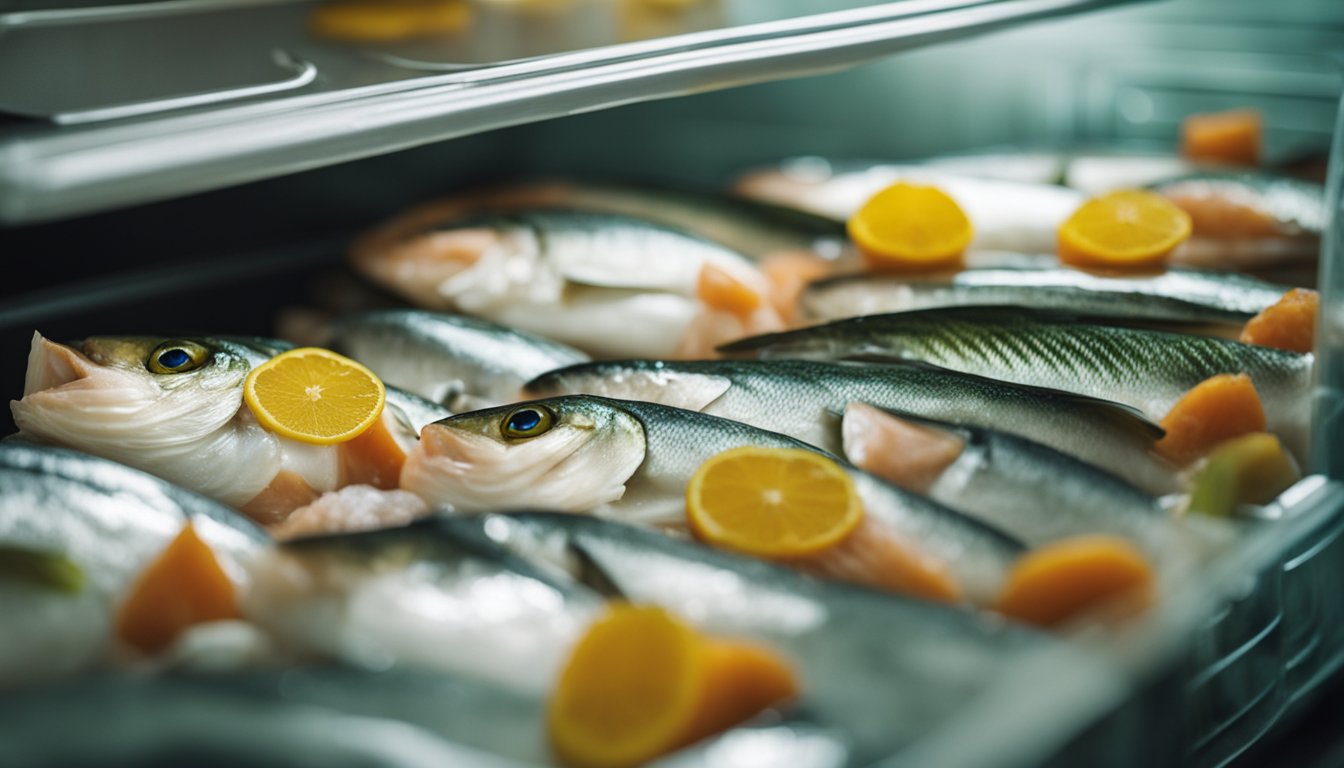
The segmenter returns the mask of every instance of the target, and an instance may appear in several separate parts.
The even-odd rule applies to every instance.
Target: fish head
[[[533,401],[461,414],[424,426],[420,442],[408,457],[401,475],[401,487],[419,495],[431,504],[448,504],[463,513],[514,508],[531,508],[575,512],[590,511],[622,498],[627,482],[644,461],[647,441],[641,422],[617,403],[596,397],[575,396]]]
[[[251,368],[269,355],[237,343],[201,338],[168,338],[144,336],[94,337],[68,344],[54,342],[35,332],[30,352],[23,397],[10,405],[19,430],[30,437],[95,453],[106,447],[160,447],[189,443],[222,427],[236,415],[243,402],[243,383]]]
[[[569,366],[544,373],[524,386],[524,397],[535,398],[582,394],[618,399],[651,402],[689,410],[702,411],[726,392],[733,385],[728,377],[692,370],[687,366],[660,361],[637,360],[633,361],[606,361]]]

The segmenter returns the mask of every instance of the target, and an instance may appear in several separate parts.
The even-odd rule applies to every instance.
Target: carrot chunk
[[[368,485],[385,490],[398,488],[401,469],[407,456],[388,428],[385,420],[390,417],[384,416],[358,436],[341,445],[344,485]]]
[[[1110,536],[1082,536],[1051,543],[1023,556],[1014,567],[996,604],[998,612],[1011,618],[1040,626],[1055,626],[1086,610],[1120,598],[1132,600],[1144,606],[1152,600],[1153,571],[1146,558],[1125,540]]]
[[[129,645],[147,653],[155,653],[168,647],[182,631],[196,624],[212,621],[240,618],[232,583],[222,569],[210,548],[197,535],[189,522],[158,558],[140,576],[120,611],[117,622],[118,636]]]
[[[615,605],[590,627],[575,647],[559,679],[548,708],[548,724],[552,745],[565,764],[595,768],[615,768],[637,765],[732,726],[797,693],[798,685],[792,669],[775,653],[754,644],[706,637],[659,607]]]
[[[701,269],[697,282],[697,296],[707,305],[713,308],[727,311],[741,318],[746,318],[763,304],[763,297],[750,286],[724,269],[707,262]]]
[[[1161,423],[1167,435],[1155,445],[1159,454],[1178,464],[1185,464],[1202,456],[1221,442],[1249,433],[1263,431],[1267,424],[1262,404],[1248,375],[1242,374],[1220,374],[1202,382],[1185,394],[1173,407]]]
[[[1319,303],[1319,295],[1315,290],[1296,288],[1286,293],[1279,301],[1264,310],[1247,322],[1240,337],[1241,342],[1303,353],[1311,352],[1315,345],[1315,329]]]
[[[1213,113],[1191,115],[1182,122],[1181,154],[1188,159],[1252,166],[1258,165],[1260,161],[1262,140],[1262,119],[1260,114],[1251,108]]]

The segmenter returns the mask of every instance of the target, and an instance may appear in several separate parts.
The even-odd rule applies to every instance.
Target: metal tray
[[[0,125],[0,224],[52,219],[212,189],[496,128],[628,103],[842,68],[895,52],[1037,19],[1133,0],[863,0],[754,3],[749,0],[702,0],[680,13],[647,8],[643,0],[567,0],[544,5],[472,1],[468,27],[437,40],[394,44],[349,44],[314,38],[307,23],[317,4],[308,0],[160,0],[132,5],[0,10],[0,73],[0,111],[25,118]]]

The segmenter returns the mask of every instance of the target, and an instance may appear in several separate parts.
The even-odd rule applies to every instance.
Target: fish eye
[[[542,406],[533,405],[516,408],[507,415],[503,423],[502,431],[505,436],[511,438],[530,438],[544,433],[552,427],[554,422],[554,416],[550,410]]]
[[[199,368],[209,361],[211,354],[206,348],[193,342],[180,340],[172,340],[160,344],[151,351],[146,361],[146,368],[154,374],[172,374],[188,372]]]

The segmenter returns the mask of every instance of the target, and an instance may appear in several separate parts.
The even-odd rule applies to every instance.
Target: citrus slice
[[[414,38],[421,38],[452,34],[468,27],[472,19],[472,7],[464,0],[340,0],[316,7],[311,17],[311,29],[315,35],[332,39],[356,42],[386,42]]]
[[[597,620],[577,643],[560,677],[548,707],[548,724],[552,745],[567,765],[609,768],[637,765],[743,721],[776,702],[796,694],[797,684],[791,669],[777,655],[754,644],[705,637],[662,608],[618,604]]]
[[[306,443],[328,445],[350,440],[364,432],[380,417],[385,403],[385,389],[380,379],[367,368],[352,360],[324,349],[310,347],[287,351],[254,368],[244,382],[244,398],[260,423],[280,435]]]
[[[698,537],[714,545],[762,557],[789,558],[808,556],[835,546],[857,527],[862,517],[862,505],[849,475],[833,460],[804,449],[744,446],[720,453],[704,463],[691,478],[687,490],[687,513],[691,528]]]
[[[868,200],[848,221],[848,232],[862,254],[875,268],[918,269],[942,268],[956,263],[971,242],[973,230],[970,220],[954,199],[935,187],[898,183],[881,191]]]
[[[1191,234],[1191,220],[1189,214],[1161,195],[1146,190],[1119,190],[1087,201],[1072,214],[1058,230],[1058,255],[1061,261],[1075,266],[1113,268],[1152,267],[1162,263],[1166,256]]]
[[[1229,163],[1246,166],[1259,165],[1262,147],[1263,121],[1259,112],[1252,109],[1239,109],[1222,112],[1191,115],[1183,121],[1181,131],[1181,155],[1192,160]]]

